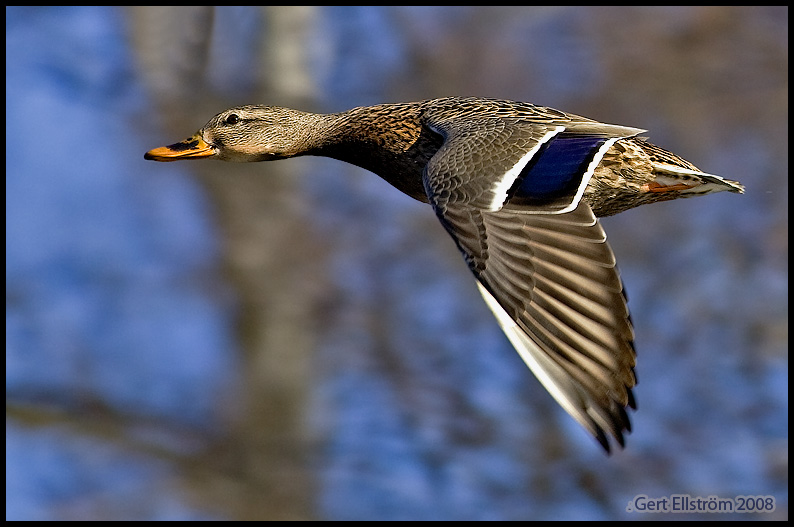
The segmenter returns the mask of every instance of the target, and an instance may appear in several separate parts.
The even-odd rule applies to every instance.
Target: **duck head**
[[[176,161],[186,159],[214,158],[225,161],[248,162],[263,161],[291,157],[304,153],[312,147],[312,124],[317,125],[317,115],[286,108],[267,106],[240,106],[219,113],[194,135],[180,142],[148,151],[144,156],[146,160],[167,161]]]

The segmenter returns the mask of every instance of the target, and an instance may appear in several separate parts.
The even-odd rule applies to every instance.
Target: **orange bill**
[[[209,157],[216,155],[215,149],[210,145],[204,141],[200,135],[196,134],[194,136],[177,143],[167,146],[152,149],[144,154],[145,159],[165,162],[186,159],[193,159]]]

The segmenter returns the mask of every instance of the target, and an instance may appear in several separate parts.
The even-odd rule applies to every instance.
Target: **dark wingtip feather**
[[[607,455],[611,454],[610,444],[607,438],[601,429],[599,428],[596,432],[594,436],[601,445],[605,451]]]
[[[627,405],[633,410],[637,411],[637,406],[635,397],[634,396],[633,391],[631,388],[627,389],[628,401]],[[636,385],[636,380],[635,383]]]

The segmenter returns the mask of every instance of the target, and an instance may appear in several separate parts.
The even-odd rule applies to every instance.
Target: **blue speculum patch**
[[[512,203],[523,202],[530,204],[541,204],[545,202],[556,202],[562,199],[572,197],[580,186],[583,176],[598,150],[608,138],[601,136],[583,136],[562,133],[547,142],[525,167],[508,193],[507,201]]]

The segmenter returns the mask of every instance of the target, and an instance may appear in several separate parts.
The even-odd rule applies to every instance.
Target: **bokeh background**
[[[786,519],[788,515],[788,13],[787,7],[289,7],[6,8],[7,520],[193,519],[448,520],[660,519],[668,515],[626,512],[632,497],[773,495],[775,512],[725,515],[685,514],[671,517],[699,519]],[[626,449],[609,456],[553,402],[514,352],[484,305],[458,252],[427,206],[406,198],[371,173],[331,160],[312,158],[246,165],[206,162],[162,164],[143,161],[144,151],[188,137],[218,111],[242,103],[280,104],[327,113],[375,103],[418,100],[448,95],[473,95],[527,100],[608,122],[648,129],[651,139],[709,171],[745,183],[746,195],[722,194],[643,207],[603,221],[627,287],[637,335],[638,410]]]

